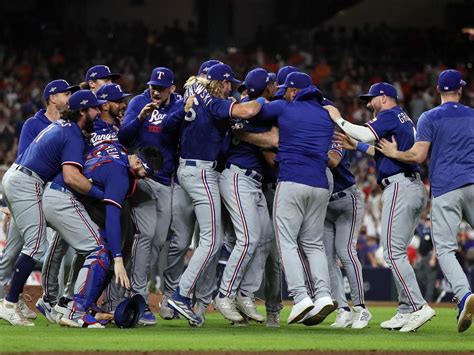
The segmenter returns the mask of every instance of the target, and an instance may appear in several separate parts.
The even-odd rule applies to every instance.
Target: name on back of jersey
[[[212,99],[212,97],[205,87],[202,84],[196,83],[187,88],[184,95],[184,99],[187,100],[187,98],[191,96],[195,96],[201,98],[205,105],[205,107],[209,105]]]

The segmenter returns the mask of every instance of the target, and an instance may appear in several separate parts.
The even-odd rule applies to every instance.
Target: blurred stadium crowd
[[[447,67],[454,68],[462,72],[468,84],[464,90],[463,103],[474,108],[474,73],[469,58],[474,58],[474,44],[460,32],[448,32],[438,29],[401,28],[395,29],[382,25],[365,25],[355,29],[322,27],[302,31],[286,25],[259,28],[252,43],[237,46],[229,40],[228,46],[216,49],[203,46],[207,35],[200,32],[192,21],[182,26],[178,21],[157,31],[147,28],[141,23],[115,24],[103,19],[85,31],[74,24],[66,30],[51,23],[43,25],[40,31],[18,31],[17,26],[4,22],[0,26],[0,178],[16,157],[18,139],[23,122],[43,106],[42,95],[43,85],[53,79],[63,78],[74,84],[83,81],[86,69],[95,64],[105,64],[123,76],[117,81],[126,92],[138,93],[143,90],[153,67],[160,65],[174,69],[178,93],[187,77],[196,72],[200,63],[209,58],[219,59],[230,65],[237,73],[237,78],[243,79],[248,70],[258,66],[275,73],[282,65],[293,65],[310,74],[314,82],[342,111],[347,119],[356,123],[368,122],[371,114],[358,98],[372,83],[384,80],[392,83],[397,87],[401,104],[416,122],[421,113],[437,104],[435,92],[438,74]],[[359,185],[365,193],[367,206],[358,246],[360,260],[365,266],[384,267],[384,262],[378,239],[380,231],[381,189],[377,186],[373,160],[356,152],[352,157],[352,167]],[[420,286],[425,289],[426,300],[436,299],[441,274],[431,253],[432,247],[429,235],[430,222],[427,208],[408,253],[420,277]],[[474,270],[474,230],[465,223],[459,231],[460,247],[458,256],[467,270]],[[426,182],[427,172],[424,165],[423,176]]]

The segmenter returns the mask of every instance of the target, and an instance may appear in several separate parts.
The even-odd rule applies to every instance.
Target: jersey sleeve
[[[367,123],[366,125],[374,135],[376,140],[377,141],[386,136],[394,130],[396,122],[394,120],[399,119],[393,115],[395,114],[384,114],[382,113],[372,120]]]
[[[162,128],[162,132],[167,133],[177,132],[181,126],[186,113],[185,114],[184,108],[184,104],[183,100],[179,100],[173,108],[176,108],[172,112],[168,113],[161,123]]]
[[[431,121],[426,113],[423,113],[420,117],[417,124],[417,128],[416,141],[421,141],[432,142],[433,126]]]
[[[32,143],[38,132],[37,133],[33,124],[32,119],[28,119],[23,125],[21,131],[18,146],[18,156],[22,154],[31,143]]]
[[[273,120],[277,118],[284,110],[286,107],[288,103],[284,100],[277,100],[266,104],[262,106],[262,107],[259,113],[256,117],[255,120]]]
[[[230,118],[231,116],[232,107],[236,102],[230,100],[218,98],[214,97],[209,104],[208,108],[213,118],[222,120]]]
[[[111,204],[119,208],[121,208],[125,200],[130,185],[129,176],[127,169],[123,166],[116,163],[110,162],[112,163],[104,164],[101,168],[101,173],[104,174],[104,196],[103,201],[107,204]]]
[[[124,116],[123,122],[120,127],[118,134],[118,136],[120,143],[127,147],[131,147],[135,138],[137,135],[142,123],[138,118],[139,113],[144,106],[140,102],[137,98],[132,99],[128,106]]]
[[[120,214],[120,210],[117,206],[111,205],[106,205],[106,211],[105,234],[106,238],[110,248],[111,253],[113,258],[122,256],[121,251],[121,231]]]
[[[330,148],[329,151],[335,152],[340,155],[341,158],[343,158],[344,154],[344,150],[341,146],[334,143],[332,143]]]
[[[64,140],[63,149],[61,157],[61,165],[72,165],[76,166],[82,170],[84,161],[83,162],[83,158],[85,147],[84,140],[82,134],[75,130],[74,131],[74,127],[70,127],[64,130],[65,139]]]

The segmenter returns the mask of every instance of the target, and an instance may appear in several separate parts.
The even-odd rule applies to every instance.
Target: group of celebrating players
[[[336,310],[337,316],[332,328],[367,328],[372,317],[365,304],[362,269],[355,250],[364,210],[364,198],[350,170],[348,150],[357,150],[374,157],[383,196],[381,242],[398,291],[399,306],[395,315],[379,326],[404,332],[415,331],[436,314],[424,299],[405,252],[428,200],[417,165],[429,157],[433,240],[441,268],[452,287],[459,307],[458,332],[464,332],[471,324],[474,302],[468,280],[455,256],[457,230],[463,217],[474,226],[474,110],[459,103],[465,83],[456,69],[441,72],[437,88],[442,104],[422,114],[416,126],[398,103],[396,87],[384,82],[372,84],[368,93],[360,97],[373,113],[373,119],[364,126],[350,124],[316,86],[308,75],[291,66],[282,67],[276,75],[261,68],[250,70],[241,84],[229,66],[217,60],[207,60],[185,84],[183,97],[176,92],[173,70],[163,67],[154,68],[145,91],[127,102],[128,95],[113,81],[121,77],[102,64],[88,69],[82,88],[70,85],[63,79],[47,83],[42,94],[47,106],[25,122],[20,137],[17,159],[3,177],[4,197],[12,217],[0,267],[0,317],[15,326],[33,326],[36,315],[23,300],[23,288],[36,262],[43,258],[42,281],[43,295],[35,305],[50,322],[72,327],[103,328],[123,300],[138,295],[147,300],[147,279],[153,250],[161,250],[169,242],[159,315],[167,321],[183,317],[193,326],[202,326],[210,303],[232,324],[243,327],[250,321],[265,323],[265,317],[257,311],[254,296],[264,281],[266,326],[280,327],[281,295],[281,270],[285,276],[293,306],[287,321],[314,327]],[[59,268],[69,247],[76,251],[63,294],[59,294]],[[142,325],[156,325],[156,317],[147,305],[138,319]],[[344,292],[341,266],[346,273],[351,289],[352,310]],[[184,259],[193,239],[197,245],[186,269]],[[237,85],[240,100],[229,97]],[[47,244],[47,226],[55,231]]]

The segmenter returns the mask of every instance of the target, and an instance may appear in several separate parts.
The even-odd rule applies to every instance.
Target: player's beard
[[[84,131],[88,133],[92,133],[94,129],[94,119],[92,118],[86,117],[85,125],[84,127]]]

